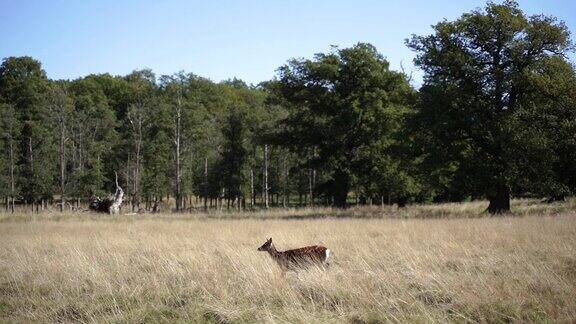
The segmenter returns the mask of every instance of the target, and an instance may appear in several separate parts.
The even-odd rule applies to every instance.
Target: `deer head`
[[[272,245],[272,238],[269,238],[262,246],[257,249],[259,251],[269,251],[271,249]]]

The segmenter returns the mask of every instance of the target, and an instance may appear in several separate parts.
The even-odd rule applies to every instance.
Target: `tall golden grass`
[[[57,215],[0,215],[0,321],[83,322],[294,322],[441,322],[576,321],[576,214],[570,210],[575,201],[553,206],[515,201],[516,216],[488,217],[481,213],[482,203],[408,207],[404,210],[381,210],[376,207],[343,212],[319,210],[272,212],[272,219],[249,219],[250,214],[176,215],[135,216]],[[255,250],[271,235],[278,249],[293,248],[311,244],[323,244],[333,251],[332,263],[328,270],[312,269],[281,276],[277,266],[267,254]],[[334,216],[357,216],[363,218],[337,217],[307,219],[306,215],[317,216],[323,213]],[[426,212],[433,218],[424,220]]]

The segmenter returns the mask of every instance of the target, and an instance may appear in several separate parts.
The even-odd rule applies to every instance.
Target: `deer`
[[[280,267],[283,273],[289,270],[295,271],[299,269],[303,269],[313,265],[325,267],[329,265],[327,261],[331,253],[330,249],[323,246],[316,245],[312,246],[308,246],[296,249],[287,250],[282,252],[276,249],[272,242],[272,238],[269,238],[264,244],[257,249],[259,251],[266,251]]]

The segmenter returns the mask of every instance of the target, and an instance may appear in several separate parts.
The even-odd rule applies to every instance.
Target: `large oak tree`
[[[528,180],[533,185],[550,184],[550,181],[532,181],[549,177],[555,164],[556,157],[551,140],[554,130],[541,127],[549,116],[563,114],[558,110],[575,108],[566,106],[560,107],[553,102],[560,97],[550,97],[547,106],[539,106],[540,114],[532,113],[545,94],[536,84],[549,77],[546,66],[556,61],[566,62],[565,55],[572,47],[566,26],[552,17],[541,15],[527,17],[515,1],[507,1],[502,4],[488,3],[484,9],[478,9],[463,15],[455,21],[443,21],[433,26],[434,33],[426,36],[414,36],[406,43],[418,54],[415,63],[426,73],[421,91],[420,119],[425,127],[425,134],[422,138],[427,142],[431,156],[440,164],[445,164],[461,189],[472,195],[484,194],[490,201],[488,211],[492,213],[510,211],[510,197],[520,180]],[[540,188],[523,188],[534,191]]]

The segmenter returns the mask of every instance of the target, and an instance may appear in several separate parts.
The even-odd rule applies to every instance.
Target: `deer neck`
[[[277,251],[273,244],[272,244],[268,250],[267,250],[270,255],[273,259],[278,259],[280,254],[282,254],[278,251]]]

